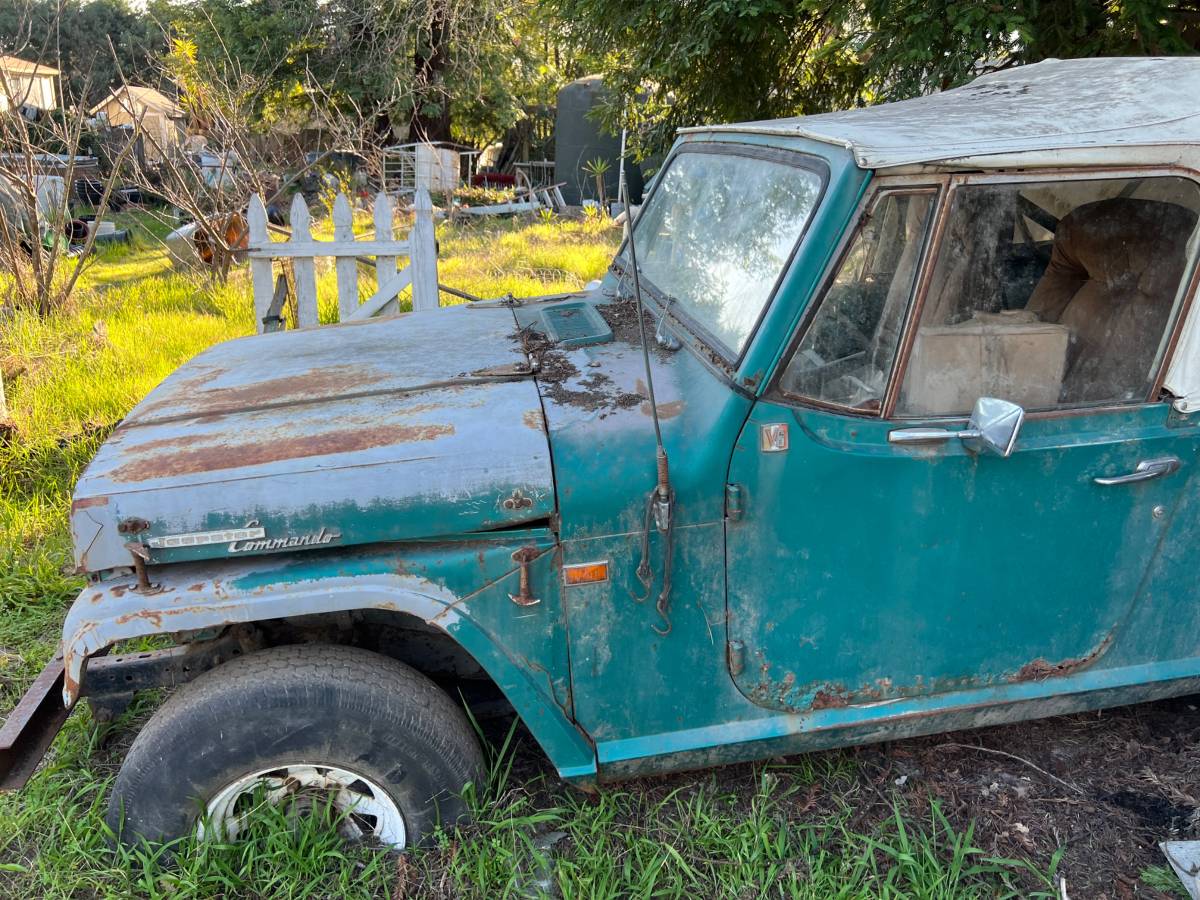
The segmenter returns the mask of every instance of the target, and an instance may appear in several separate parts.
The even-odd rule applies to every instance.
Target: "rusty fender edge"
[[[9,715],[0,729],[0,791],[13,791],[22,788],[27,782],[68,717],[70,710],[60,702],[60,692],[63,683],[64,665],[62,656],[56,656],[45,667]]]
[[[480,664],[504,694],[566,780],[589,779],[596,771],[595,749],[552,697],[471,615],[471,594],[461,597],[430,579],[398,569],[381,565],[388,557],[358,559],[327,560],[321,567],[260,558],[215,566],[210,562],[159,567],[154,571],[155,593],[138,593],[133,577],[90,585],[76,598],[63,625],[61,699],[68,710],[82,694],[88,658],[121,641],[157,634],[172,634],[272,619],[355,610],[374,609],[412,614],[443,630]]]

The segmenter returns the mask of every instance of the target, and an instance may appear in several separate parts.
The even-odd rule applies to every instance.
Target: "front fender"
[[[222,563],[181,564],[150,569],[153,592],[139,592],[133,577],[89,585],[74,602],[63,625],[64,703],[71,707],[79,696],[89,657],[117,642],[147,636],[201,630],[271,619],[365,609],[389,610],[417,616],[447,633],[486,671],[510,702],[565,779],[585,780],[596,774],[595,749],[572,720],[565,624],[558,588],[556,550],[552,535],[539,529],[494,539],[412,544],[372,551],[316,552]],[[519,574],[511,553],[533,545],[540,551],[530,567],[536,606],[517,606],[508,595],[516,593]]]

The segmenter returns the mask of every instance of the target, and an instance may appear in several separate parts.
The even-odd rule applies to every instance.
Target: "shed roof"
[[[185,115],[183,109],[173,100],[156,89],[134,85],[123,85],[116,88],[100,102],[94,105],[89,114],[93,115],[111,103],[116,102],[125,110],[132,113],[139,112],[138,108],[145,108],[172,117]]]
[[[910,100],[838,112],[774,120],[684,129],[683,133],[714,132],[749,132],[804,137],[848,147],[861,168],[875,169],[993,155],[1093,148],[1200,144],[1200,57],[1140,57],[1051,60],[985,75],[961,87]]]
[[[34,74],[48,76],[56,76],[60,74],[59,70],[43,63],[32,62],[11,55],[0,55],[0,68],[12,74]]]

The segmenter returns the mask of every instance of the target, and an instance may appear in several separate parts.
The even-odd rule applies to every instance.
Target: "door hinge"
[[[729,520],[736,521],[740,520],[744,514],[744,492],[743,487],[739,484],[731,483],[727,483],[725,489],[725,498],[726,516]]]

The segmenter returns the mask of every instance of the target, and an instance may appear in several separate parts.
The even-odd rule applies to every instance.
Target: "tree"
[[[998,3],[953,2],[934,5],[915,0],[866,0],[864,22],[873,32],[855,40],[861,48],[858,53],[876,96],[897,99],[960,84],[981,73],[1051,58],[1139,55],[1175,55],[1195,53],[1200,44],[1200,8],[1188,0],[1126,0],[1120,3],[1080,0],[1021,0]]]
[[[996,2],[907,0],[704,0],[685,4],[661,3],[656,0],[546,0],[554,5],[576,47],[595,54],[615,100],[604,116],[613,124],[627,105],[626,124],[636,126],[640,151],[664,150],[677,127],[708,122],[741,121],[811,113],[915,95],[960,84],[980,73],[1052,57],[1194,53],[1200,45],[1200,12],[1193,0],[1000,0]]]
[[[453,114],[469,97],[465,90],[483,82],[483,62],[495,62],[494,50],[510,41],[509,21],[520,15],[528,0],[185,0],[173,8],[174,25],[196,44],[201,60],[236,59],[247,73],[273,81],[274,109],[300,109],[327,102],[356,112],[374,123],[379,135],[408,135],[409,139],[450,140]]]
[[[134,10],[128,0],[17,0],[0,4],[0,52],[14,53],[32,61],[44,63],[61,70],[64,100],[90,105],[104,98],[121,73],[131,81],[153,86],[156,59],[166,48],[165,37],[153,14]]]
[[[693,3],[660,3],[655,0],[552,0],[576,45],[598,57],[613,103],[604,116],[613,124],[624,106],[627,110],[626,123],[636,127],[641,150],[660,150],[669,144],[676,127],[701,123],[778,117],[856,102],[863,88],[862,68],[846,38],[849,15],[839,0],[823,4],[801,0],[699,0]]]

